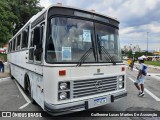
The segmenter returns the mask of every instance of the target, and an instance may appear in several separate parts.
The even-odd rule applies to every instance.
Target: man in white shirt
[[[137,79],[134,84],[135,84],[135,85],[139,91],[139,94],[137,95],[142,96],[144,96],[144,83],[146,78],[147,72],[147,67],[144,63],[144,59],[141,57],[138,58],[140,64],[139,69],[139,70],[138,74]],[[139,85],[140,83],[140,87]]]

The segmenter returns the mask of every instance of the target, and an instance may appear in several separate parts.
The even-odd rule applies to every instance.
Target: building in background
[[[137,52],[141,52],[141,50],[139,46],[140,45],[133,46],[135,45],[129,44],[131,45],[125,45],[122,49],[122,50],[127,52],[131,50],[132,51]]]

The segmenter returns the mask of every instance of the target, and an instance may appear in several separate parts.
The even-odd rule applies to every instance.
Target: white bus
[[[8,55],[8,61],[12,78],[15,78],[18,82],[30,95],[32,102],[35,102],[42,107],[42,109],[53,115],[65,114],[97,107],[114,102],[121,98],[125,97],[127,95],[126,88],[126,77],[125,66],[122,61],[120,45],[118,32],[119,28],[119,20],[91,11],[84,10],[65,6],[53,5],[34,16],[19,30],[9,42]]]

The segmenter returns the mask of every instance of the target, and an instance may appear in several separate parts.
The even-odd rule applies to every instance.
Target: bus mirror
[[[40,39],[40,27],[38,25],[34,30],[33,45],[34,44],[35,45],[39,45]]]

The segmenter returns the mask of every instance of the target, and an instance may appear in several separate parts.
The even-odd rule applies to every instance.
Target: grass
[[[7,60],[7,54],[1,54],[0,52],[0,56],[3,56],[4,58],[5,63]]]
[[[145,61],[145,64],[157,66],[160,66],[160,61]]]

